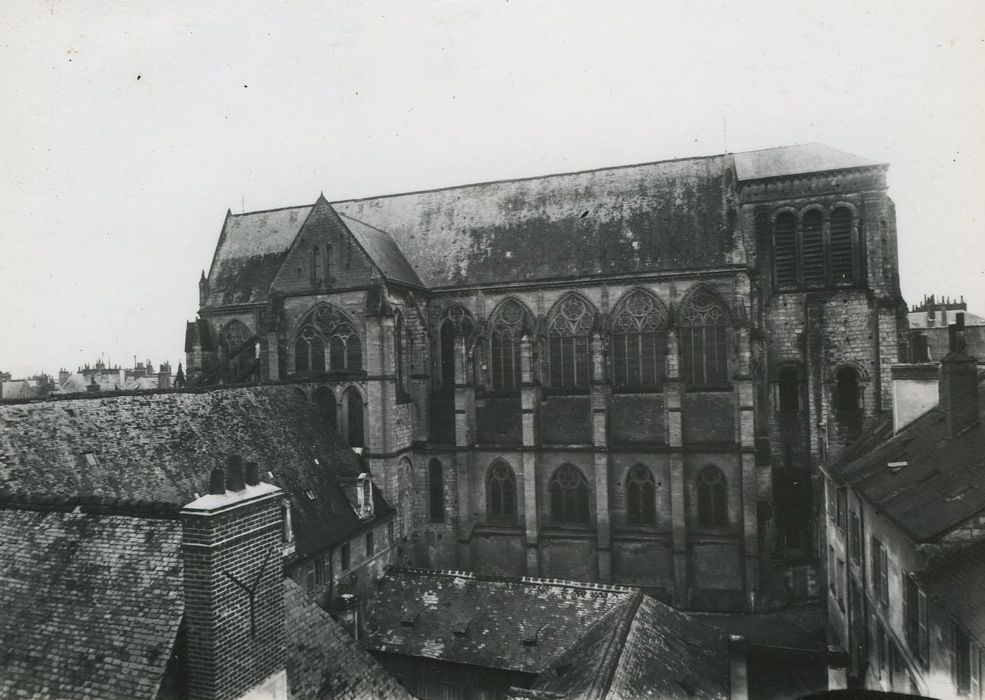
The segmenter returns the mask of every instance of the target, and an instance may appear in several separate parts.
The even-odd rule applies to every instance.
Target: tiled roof
[[[97,495],[110,498],[138,499],[184,505],[208,490],[209,471],[232,453],[259,464],[262,479],[279,485],[290,497],[297,550],[305,555],[344,540],[363,527],[337,482],[357,475],[364,469],[334,431],[326,429],[312,406],[290,385],[214,389],[206,392],[169,392],[49,401],[0,406],[0,498],[20,498],[14,494],[61,496]],[[376,519],[392,515],[392,509],[377,493]]]
[[[181,531],[178,521],[62,512],[0,511],[0,605],[3,633],[0,637],[0,697],[113,698],[155,698],[173,647],[183,610],[181,567],[178,559]]]
[[[340,218],[383,274],[389,279],[420,287],[424,286],[417,274],[391,236],[387,233],[355,219],[351,217],[340,214]]]
[[[372,650],[537,674],[563,653],[577,643],[591,626],[623,606],[632,598],[635,590],[618,586],[529,578],[502,579],[461,572],[439,572],[391,568],[381,581],[378,591],[368,604],[366,645]]]
[[[594,700],[598,699],[625,700],[680,697],[722,699],[729,697],[728,641],[724,632],[701,622],[637,592],[629,602],[595,625],[573,649],[550,665],[534,685],[534,689],[556,693],[568,700]]]
[[[929,541],[985,508],[985,425],[979,422],[951,439],[943,411],[936,407],[893,435],[891,415],[883,416],[828,469],[831,473],[865,496],[874,506],[918,542]],[[980,384],[979,399],[981,412],[985,416],[985,393]],[[906,463],[904,467],[890,467],[889,463]]]
[[[437,287],[496,282],[722,265],[732,262],[736,233],[728,212],[727,180],[728,156],[710,156],[470,185],[332,203],[338,212],[389,233],[428,287]]]
[[[209,293],[207,305],[222,305],[265,302],[269,288],[287,252],[312,208],[308,205],[227,216],[208,276]]]
[[[307,598],[300,586],[289,579],[285,579],[285,597],[288,656],[287,676],[292,698],[331,698],[335,700],[361,700],[371,698],[378,700],[411,700],[412,696],[365,650],[361,648],[331,616]]]
[[[614,676],[605,697],[615,700],[630,700],[646,698],[685,697],[694,698],[729,698],[729,654],[727,638],[723,632],[645,596],[633,620]]]
[[[876,162],[838,150],[820,143],[809,143],[736,153],[734,159],[738,180],[749,180],[880,165]]]
[[[938,560],[931,560],[926,569],[916,575],[924,591],[945,608],[955,621],[974,637],[980,645],[985,645],[985,574],[985,541],[980,541],[967,547],[957,548],[948,552]]]

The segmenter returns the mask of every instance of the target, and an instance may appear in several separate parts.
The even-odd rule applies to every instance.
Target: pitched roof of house
[[[343,540],[364,527],[394,513],[377,489],[375,518],[363,523],[354,511],[338,482],[354,478],[365,469],[333,430],[326,428],[313,407],[289,384],[196,391],[89,397],[0,406],[0,500],[21,500],[26,496],[88,496],[161,502],[181,506],[208,492],[209,471],[234,453],[259,464],[262,479],[279,485],[290,497],[297,551],[307,555]]]
[[[181,567],[178,557],[182,529],[177,521],[66,512],[0,511],[0,600],[4,632],[0,637],[0,697],[44,697],[155,698],[173,647],[183,611]]]
[[[809,143],[736,153],[734,159],[738,180],[750,180],[803,174],[864,167],[885,166],[883,164],[842,151],[820,143]]]
[[[286,627],[288,651],[287,674],[292,698],[330,697],[334,700],[361,700],[368,698],[383,700],[411,700],[412,696],[326,612],[308,599],[303,590],[294,581],[285,578]]]
[[[578,644],[541,674],[532,688],[559,694],[569,700],[594,700],[598,699],[629,700],[658,697],[727,698],[729,685],[728,642],[724,632],[637,592],[627,604],[593,627]]]
[[[688,693],[701,698],[723,698],[728,696],[728,655],[724,633],[644,596],[640,591],[629,587],[535,578],[499,578],[461,572],[443,572],[390,568],[367,607],[367,647],[376,651],[480,666],[497,669],[538,674],[531,691],[555,697],[599,698],[669,697]]]
[[[892,415],[886,415],[872,425],[828,470],[836,477],[848,483],[917,542],[929,541],[985,509],[985,426],[980,422],[953,437],[949,437],[944,413],[938,406],[893,434]],[[985,416],[985,391],[979,390],[979,409]],[[890,467],[889,463],[906,465]]]
[[[390,568],[367,607],[368,633],[364,642],[372,650],[473,664],[494,668],[537,673],[579,640],[589,626],[629,600],[634,590],[625,587],[530,578],[493,578],[465,572],[440,572],[412,569]]]
[[[924,591],[947,610],[954,619],[981,644],[985,644],[985,553],[985,539],[969,546],[952,549],[936,560],[929,562],[927,568],[915,575]]]

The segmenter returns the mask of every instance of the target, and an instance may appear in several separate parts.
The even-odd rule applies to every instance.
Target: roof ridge
[[[647,166],[688,161],[708,160],[733,155],[730,153],[718,153],[696,156],[690,156],[657,160],[568,171],[546,173],[538,175],[509,178],[504,178],[415,190],[337,200],[331,202],[332,206],[352,203],[429,193],[463,189],[505,183],[520,182],[591,173],[625,169]]]
[[[619,667],[628,637],[644,597],[641,591],[637,590],[635,595],[630,598],[620,615],[614,633],[610,636],[605,648],[601,665],[601,673],[597,673],[587,696],[589,698],[604,698],[608,692]]]
[[[563,579],[522,576],[518,577],[488,575],[469,571],[444,569],[430,569],[414,567],[387,566],[385,574],[420,574],[450,578],[466,578],[478,581],[498,583],[516,583],[540,585],[546,584],[588,590],[603,591],[617,593],[640,593],[639,589],[633,587],[620,585],[578,581]]]
[[[0,490],[0,509],[21,510],[43,512],[70,512],[78,509],[81,513],[97,515],[118,515],[142,518],[167,519],[178,519],[181,506],[174,502],[89,495],[61,496],[44,494],[38,494],[25,491],[10,491]]]
[[[294,205],[264,209],[238,213],[230,213],[230,217],[240,217],[258,214],[268,213],[293,209],[300,209],[314,206],[314,202],[310,204]]]

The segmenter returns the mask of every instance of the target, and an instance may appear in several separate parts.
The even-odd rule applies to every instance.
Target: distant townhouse
[[[874,424],[839,460],[822,466],[826,476],[829,641],[848,652],[848,683],[871,689],[921,694],[939,698],[981,698],[985,656],[985,427],[980,420],[985,400],[975,359],[967,353],[960,316],[949,332],[951,351],[938,363],[905,364],[892,367],[893,411]]]

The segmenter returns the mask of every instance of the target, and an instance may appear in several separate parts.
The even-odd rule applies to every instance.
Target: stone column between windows
[[[688,562],[685,499],[686,484],[685,479],[683,445],[682,405],[684,388],[679,374],[679,362],[678,341],[676,332],[672,330],[668,332],[667,367],[664,396],[670,480],[674,589],[674,604],[678,607],[686,607],[688,603],[688,583],[687,566]]]
[[[737,331],[738,351],[736,371],[733,379],[738,408],[737,441],[740,449],[741,485],[740,496],[743,540],[744,582],[747,610],[751,611],[755,609],[758,584],[759,556],[758,539],[758,484],[755,457],[755,420],[754,387],[750,369],[751,354],[749,329],[741,328]]]
[[[365,368],[370,379],[366,380],[364,416],[364,451],[366,455],[366,464],[376,485],[382,489],[385,497],[392,506],[397,506],[393,475],[387,472],[388,461],[384,456],[388,451],[388,436],[391,430],[392,413],[389,409],[389,403],[393,400],[392,383],[383,378],[392,374],[392,352],[388,351],[388,341],[392,341],[393,318],[384,316],[366,316]],[[343,410],[349,410],[346,405]]]
[[[607,437],[608,421],[611,399],[611,386],[606,382],[602,339],[599,333],[594,333],[592,341],[592,379],[590,400],[594,451],[597,541],[598,551],[598,570],[599,580],[603,582],[611,582],[611,543],[610,504],[608,494],[610,458]]]
[[[475,389],[469,369],[470,364],[466,356],[466,341],[460,334],[456,334],[454,358],[455,386],[455,440],[456,444],[455,461],[458,502],[457,525],[456,530],[458,546],[458,565],[467,569],[471,568],[471,552],[470,543],[474,517],[473,491],[471,481],[473,455],[475,415]]]
[[[279,372],[279,340],[277,331],[268,331],[266,334],[266,341],[262,346],[262,351],[266,357],[266,377],[261,377],[268,381],[277,381],[280,379]]]
[[[528,335],[524,334],[520,341],[521,369],[522,455],[522,474],[526,561],[526,573],[530,576],[540,576],[537,482],[537,408],[540,404],[540,389],[533,380],[532,344]]]

